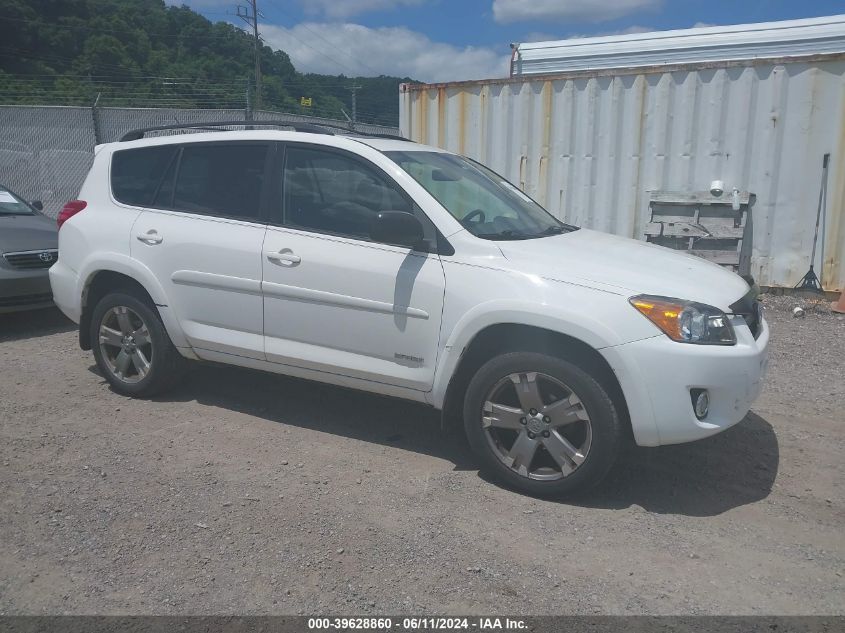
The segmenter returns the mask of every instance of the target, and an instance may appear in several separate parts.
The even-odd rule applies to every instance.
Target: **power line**
[[[258,30],[258,22],[259,14],[257,8],[257,0],[247,0],[250,6],[237,5],[237,16],[241,18],[245,23],[252,27],[254,38],[254,44],[255,68],[254,72],[255,88],[255,107],[260,109],[261,93],[261,78],[260,59],[261,43]]]

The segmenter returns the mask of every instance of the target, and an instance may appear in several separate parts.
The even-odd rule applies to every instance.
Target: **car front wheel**
[[[479,369],[471,381],[465,397],[464,418],[468,439],[484,470],[510,486],[533,495],[558,496],[585,490],[599,482],[607,473],[617,456],[621,434],[619,417],[608,393],[590,374],[571,362],[539,353],[520,352],[501,355],[490,360]]]

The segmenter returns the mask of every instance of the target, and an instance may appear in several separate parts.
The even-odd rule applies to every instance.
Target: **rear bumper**
[[[755,340],[742,318],[735,316],[732,320],[737,336],[737,344],[732,346],[706,346],[677,343],[662,335],[600,350],[616,373],[625,395],[637,445],[650,446],[688,442],[709,436],[729,428],[743,419],[760,393],[767,365],[769,328],[763,320],[759,337]],[[700,421],[694,414],[690,389],[706,389],[710,397],[710,409],[706,417]]]
[[[6,313],[27,310],[51,307],[53,303],[48,273],[47,269],[25,270],[10,270],[3,268],[0,272],[0,313]]]
[[[81,306],[81,294],[79,290],[79,278],[75,272],[60,260],[49,269],[49,285],[52,289],[53,299],[56,305],[69,319],[78,324],[80,320]]]

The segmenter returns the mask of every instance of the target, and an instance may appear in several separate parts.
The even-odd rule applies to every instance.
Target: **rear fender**
[[[158,310],[170,339],[177,348],[190,348],[189,344],[179,323],[170,307],[165,291],[153,273],[145,265],[126,255],[114,252],[100,253],[93,257],[86,258],[80,267],[78,296],[85,298],[89,287],[97,273],[104,271],[110,271],[124,275],[134,280],[144,288],[152,299]]]

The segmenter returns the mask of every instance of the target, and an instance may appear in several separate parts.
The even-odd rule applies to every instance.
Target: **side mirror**
[[[43,203],[39,200],[35,200],[31,202],[31,206],[38,211],[43,211],[44,207],[43,208]]]
[[[421,223],[413,214],[399,211],[382,211],[373,220],[370,227],[370,238],[374,241],[408,247],[413,249],[421,246],[424,239],[424,231]]]

